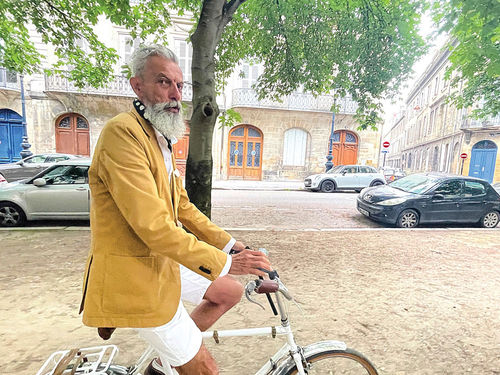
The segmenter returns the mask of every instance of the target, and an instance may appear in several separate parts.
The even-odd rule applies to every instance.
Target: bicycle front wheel
[[[306,356],[306,360],[308,365],[307,374],[310,375],[378,375],[377,371],[370,361],[360,353],[347,347],[345,350],[327,350]],[[290,375],[298,373],[297,369],[294,364],[292,368],[287,370],[283,375]]]

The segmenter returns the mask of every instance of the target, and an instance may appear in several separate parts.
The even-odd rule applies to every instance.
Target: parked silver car
[[[90,199],[90,194],[88,182],[88,170],[92,159],[84,158],[78,158],[62,161],[52,166],[32,178],[6,184],[0,187],[0,226],[23,226],[26,221],[52,219],[89,219]]]
[[[79,158],[80,156],[70,154],[50,153],[42,154],[33,155],[24,159],[14,163],[0,164],[0,183],[4,179],[8,182],[12,182],[23,179],[29,178],[34,176],[45,169],[58,162],[71,159]]]
[[[355,165],[347,165],[343,166],[338,166],[331,169],[325,173],[312,175],[307,177],[304,182],[305,188],[313,191],[332,192],[336,190],[354,190],[358,192],[365,187],[372,186],[381,185],[386,183],[384,175],[371,166]]]

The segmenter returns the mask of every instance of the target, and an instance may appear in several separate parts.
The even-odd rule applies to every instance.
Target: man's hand
[[[235,250],[237,252],[244,250],[246,247],[246,245],[240,241],[236,241],[232,248],[232,250]]]
[[[266,255],[259,251],[256,251],[243,248],[240,252],[232,255],[232,263],[228,274],[239,275],[251,274],[259,276],[264,276],[267,274],[263,271],[259,270],[259,268],[271,271],[271,266],[269,261]]]

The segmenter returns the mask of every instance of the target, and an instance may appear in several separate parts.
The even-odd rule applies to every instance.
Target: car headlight
[[[392,198],[394,199],[390,199],[379,202],[377,202],[377,204],[385,206],[390,206],[397,205],[403,203],[408,199],[406,198]]]

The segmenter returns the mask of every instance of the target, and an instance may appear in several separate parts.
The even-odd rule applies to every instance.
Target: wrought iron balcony
[[[19,90],[20,92],[20,82],[17,73],[15,72],[10,71],[4,68],[0,68],[0,89]]]
[[[334,99],[333,95],[322,95],[315,97],[311,94],[305,93],[296,93],[283,97],[281,102],[274,101],[267,99],[259,100],[255,90],[242,88],[240,89],[234,89],[232,93],[232,106],[265,108],[294,110],[324,112],[330,112],[334,103]],[[358,107],[357,103],[349,97],[337,99],[336,103],[339,107],[338,114],[354,114]]]
[[[480,120],[469,118],[468,116],[464,116],[462,119],[461,129],[478,129],[485,128],[500,127],[500,114],[496,115],[498,116],[493,117],[489,117],[485,119],[480,119]]]
[[[103,95],[129,97],[134,97],[136,96],[131,87],[128,78],[116,75],[105,87],[100,88],[96,88],[89,86],[83,88],[79,88],[71,81],[61,76],[55,75],[45,75],[45,91],[50,92],[60,92],[84,94]],[[183,101],[192,101],[192,84],[185,84],[183,88]]]

